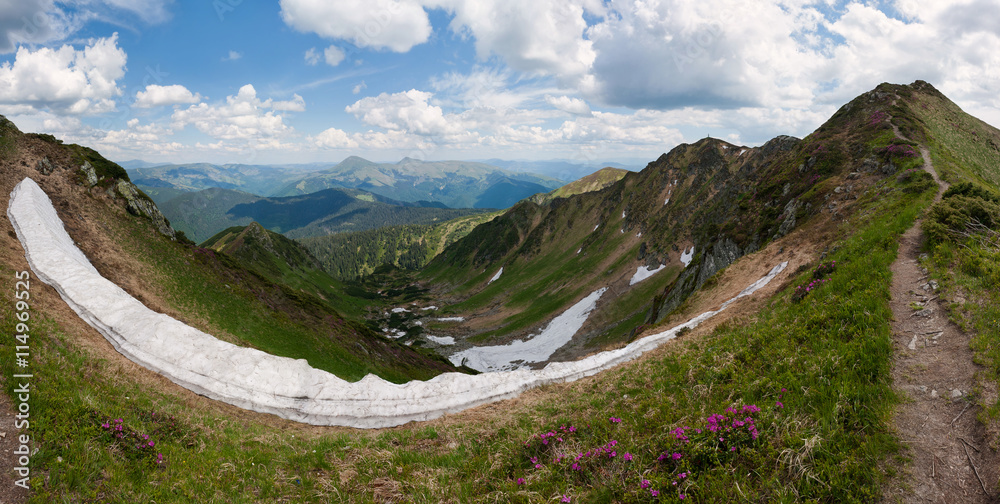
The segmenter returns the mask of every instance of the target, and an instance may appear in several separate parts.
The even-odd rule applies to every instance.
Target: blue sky
[[[290,0],[251,2],[244,0],[21,0],[0,6],[0,111],[25,131],[50,132],[65,140],[92,146],[114,160],[141,159],[157,162],[273,163],[336,162],[350,155],[391,162],[406,156],[427,159],[573,159],[581,162],[651,160],[679,144],[711,135],[739,144],[757,145],[778,134],[806,136],[846,101],[882,82],[929,81],[971,113],[996,125],[1000,116],[1000,0],[885,0],[872,2],[767,0],[342,0]]]

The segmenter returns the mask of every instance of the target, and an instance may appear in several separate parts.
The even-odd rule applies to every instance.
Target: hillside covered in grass
[[[405,269],[414,270],[421,268],[450,245],[470,232],[477,226],[496,217],[500,212],[491,212],[456,218],[438,224],[385,226],[363,231],[337,233],[319,237],[303,238],[297,240],[303,245],[320,261],[324,270],[339,279],[346,280],[370,274],[381,265],[388,264]]]
[[[955,310],[978,335],[983,388],[997,385],[992,284],[996,267],[995,172],[1000,156],[982,143],[998,132],[965,116],[927,83],[884,85],[851,101],[816,132],[802,140],[781,138],[753,150],[710,139],[681,147],[600,192],[558,199],[546,205],[523,202],[449,247],[418,276],[437,299],[454,301],[441,311],[493,318],[498,327],[530,327],[597,285],[613,285],[606,308],[593,314],[596,329],[617,324],[637,337],[713,309],[782,260],[790,261],[789,273],[750,300],[641,359],[575,383],[548,385],[509,401],[381,432],[307,427],[208,401],[130,364],[70,313],[52,290],[32,282],[32,444],[32,499],[36,502],[78,501],[159,502],[668,502],[881,502],[884,488],[907,470],[903,436],[892,428],[892,411],[899,398],[892,388],[889,287],[900,235],[930,209],[925,225],[932,241],[928,259],[947,291],[963,295]],[[70,179],[49,176],[39,182],[53,197],[72,235],[103,272],[141,298],[213,331],[237,323],[283,328],[283,316],[256,303],[229,321],[217,307],[243,298],[218,292],[252,290],[218,273],[223,255],[180,253],[182,246],[163,237],[145,220],[131,218],[102,191],[87,191]],[[54,164],[73,167],[42,142],[7,130],[2,137],[18,139],[2,151],[5,195],[44,152]],[[932,208],[936,188],[916,152],[927,147],[936,166],[942,164],[956,189]],[[4,233],[2,272],[9,278],[26,267],[16,240]],[[668,267],[636,285],[627,285],[637,267],[660,263]],[[12,341],[0,344],[3,377],[16,373]],[[3,323],[7,335],[14,332],[14,293],[6,290]],[[983,394],[984,422],[995,424],[995,396]],[[671,292],[685,290],[685,281],[696,287],[675,304]],[[938,131],[936,124],[966,124],[972,127]],[[144,435],[155,443],[155,449],[135,448]],[[9,379],[3,386],[13,400],[15,384]],[[195,283],[213,297],[194,296]],[[690,264],[679,259],[693,245]],[[894,126],[914,142],[900,140]]]

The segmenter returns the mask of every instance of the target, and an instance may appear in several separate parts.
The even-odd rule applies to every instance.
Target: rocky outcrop
[[[44,157],[38,161],[36,165],[36,170],[45,175],[50,175],[54,171],[54,167],[47,157]]]
[[[84,183],[88,188],[93,187],[99,183],[99,179],[94,168],[89,161],[84,161],[83,165],[81,166],[80,171],[84,178]]]
[[[659,322],[679,306],[694,292],[701,288],[711,277],[731,264],[744,255],[753,251],[748,247],[744,249],[737,245],[732,239],[725,237],[713,244],[710,251],[700,253],[669,288],[661,295],[655,298],[651,309],[647,316],[645,323],[652,324]]]
[[[125,200],[126,208],[129,213],[137,216],[149,218],[160,233],[176,240],[176,233],[167,220],[152,201],[147,197],[132,183],[120,179],[114,187],[117,194]],[[89,163],[85,163],[84,167],[89,166]],[[93,173],[93,167],[90,172]],[[94,184],[96,184],[96,175],[95,180]]]
[[[784,208],[783,213],[785,217],[779,227],[776,238],[782,237],[788,234],[794,227],[796,223],[796,213],[798,212],[799,208],[803,206],[802,202],[794,198],[788,202]]]

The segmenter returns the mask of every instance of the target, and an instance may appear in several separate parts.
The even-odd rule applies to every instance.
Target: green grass
[[[661,491],[661,501],[676,501],[675,481],[681,468],[694,472],[679,485],[692,502],[735,502],[741,493],[758,502],[868,502],[880,496],[880,485],[892,474],[899,443],[888,422],[896,399],[891,390],[888,291],[898,238],[929,200],[931,193],[909,194],[894,180],[862,202],[869,209],[843,228],[844,236],[831,256],[839,264],[830,281],[797,303],[788,302],[793,286],[810,278],[805,271],[753,318],[724,324],[701,339],[680,341],[667,350],[571,386],[549,386],[530,394],[531,400],[506,403],[495,414],[369,433],[337,429],[304,429],[223,414],[231,408],[199,408],[172,392],[128,379],[115,362],[102,361],[41,313],[34,317],[33,370],[36,376],[31,433],[40,447],[33,459],[34,502],[85,501],[120,502],[384,502],[395,499],[416,502],[550,502],[569,495],[573,502],[651,502],[649,489]],[[671,433],[677,427],[703,425],[707,415],[754,403],[764,410],[755,417],[761,436],[755,441],[741,440],[738,452],[719,452],[705,435],[689,446],[677,447]],[[559,447],[570,456],[616,441],[616,458],[589,458],[580,472],[543,456],[537,470],[529,457],[547,453],[535,436],[566,425],[577,428]],[[101,418],[121,418],[130,429],[152,435],[164,464],[137,456],[102,433]],[[11,342],[0,342],[0,369],[5,377],[13,373]],[[682,449],[682,466],[657,462],[660,453]],[[11,334],[10,293],[4,294],[2,331]],[[149,411],[175,420],[169,426],[150,420]],[[187,288],[183,279],[167,279],[168,290]]]
[[[448,367],[441,358],[428,358],[376,335],[359,323],[344,319],[326,303],[309,294],[272,283],[259,275],[244,269],[234,260],[206,249],[198,249],[192,254],[173,242],[152,235],[143,222],[131,220],[111,221],[126,253],[147,265],[148,278],[155,278],[167,303],[186,314],[191,322],[205,331],[236,343],[286,357],[306,359],[310,365],[353,381],[373,373],[395,382],[430,378]],[[366,350],[359,352],[358,344]],[[341,295],[337,298],[350,299]]]

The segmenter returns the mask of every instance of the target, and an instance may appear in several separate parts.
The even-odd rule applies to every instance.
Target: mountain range
[[[339,280],[309,248],[265,228],[306,229],[336,211],[364,213],[362,203],[382,204],[401,211],[444,211],[407,200],[432,190],[415,176],[387,175],[379,165],[354,158],[341,172],[318,170],[282,187],[304,194],[268,198],[216,187],[190,173],[184,190],[209,190],[202,212],[248,220],[218,233],[201,246],[186,243],[126,170],[87,147],[63,144],[50,135],[21,133],[9,120],[0,119],[0,185],[5,196],[28,176],[39,184],[72,241],[95,271],[155,311],[229,342],[292,358],[352,382],[372,373],[398,383],[471,370],[454,365],[494,357],[504,366],[528,368],[622,349],[669,333],[675,338],[633,360],[571,384],[552,383],[523,395],[433,420],[372,432],[304,425],[209,399],[133,362],[68,306],[61,294],[30,273],[20,230],[4,219],[0,264],[9,276],[0,330],[24,338],[0,342],[0,373],[32,377],[30,402],[7,380],[7,416],[29,403],[31,463],[33,499],[40,501],[184,502],[212,499],[238,502],[420,501],[647,502],[652,500],[854,502],[907,500],[926,484],[947,481],[944,491],[985,502],[996,485],[996,416],[1000,363],[996,350],[1000,278],[1000,131],[967,114],[926,81],[906,85],[884,84],[851,100],[806,138],[780,136],[756,147],[707,138],[675,147],[637,172],[606,170],[556,193],[528,198],[455,234],[431,225],[353,265],[400,261],[404,247],[437,239],[441,251],[416,271],[384,265],[354,281]],[[367,241],[338,242],[336,256],[380,249],[374,230]],[[480,173],[459,186],[485,191],[501,181]],[[322,187],[342,175],[372,192]],[[571,327],[566,341],[549,348],[540,340]],[[408,192],[406,198],[374,193],[374,186]],[[301,376],[291,372],[273,380],[294,385]],[[950,359],[931,366],[918,360],[942,355]]]

